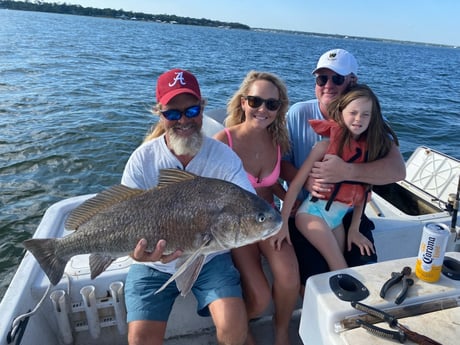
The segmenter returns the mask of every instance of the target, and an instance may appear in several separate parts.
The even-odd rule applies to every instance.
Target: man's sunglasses
[[[321,87],[322,87],[326,84],[329,79],[330,78],[335,85],[338,86],[342,85],[344,83],[345,79],[345,77],[341,75],[336,74],[331,76],[325,75],[317,75],[316,78],[316,84]]]
[[[169,121],[175,121],[179,120],[184,114],[187,118],[192,118],[196,117],[200,114],[201,110],[201,105],[194,105],[182,111],[175,109],[161,111],[161,114]]]
[[[272,98],[268,99],[264,99],[260,97],[256,96],[246,96],[245,99],[247,100],[248,104],[251,108],[259,108],[264,102],[265,104],[267,109],[271,111],[274,111],[279,109],[281,105],[281,101]]]

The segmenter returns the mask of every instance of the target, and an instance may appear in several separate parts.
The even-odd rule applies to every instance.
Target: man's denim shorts
[[[164,290],[157,294],[154,293],[172,276],[170,274],[162,272],[143,264],[132,264],[127,276],[125,286],[125,300],[127,311],[127,322],[138,320],[167,321],[175,300],[179,293],[177,288],[175,282],[170,283]],[[204,265],[192,289],[198,303],[197,308],[197,313],[201,316],[210,316],[208,305],[215,300],[228,297],[237,297],[242,298],[242,292],[240,282],[240,276],[238,271],[233,264],[230,253],[224,253],[215,257]]]

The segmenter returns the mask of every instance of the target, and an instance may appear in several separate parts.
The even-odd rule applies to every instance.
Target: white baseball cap
[[[358,64],[355,58],[352,54],[347,51],[343,49],[333,49],[323,54],[318,61],[316,69],[311,74],[315,74],[317,70],[324,68],[329,69],[343,76],[346,76],[350,74],[357,76]]]

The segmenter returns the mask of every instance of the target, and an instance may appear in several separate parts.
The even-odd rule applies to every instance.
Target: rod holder
[[[100,327],[100,323],[98,313],[96,302],[95,290],[95,286],[89,285],[84,287],[80,290],[83,300],[83,305],[87,320],[88,328],[89,332],[94,339],[98,338],[101,331]]]
[[[68,310],[68,306],[67,302],[66,293],[64,290],[55,290],[50,294],[50,298],[52,302],[53,306],[53,311],[57,321],[59,331],[61,335],[62,339],[65,344],[72,344],[73,342],[72,330],[70,324]]]
[[[122,281],[117,281],[111,283],[109,287],[111,296],[112,296],[113,304],[115,315],[117,322],[117,327],[120,334],[122,335],[127,333],[126,312],[124,296],[124,285]]]

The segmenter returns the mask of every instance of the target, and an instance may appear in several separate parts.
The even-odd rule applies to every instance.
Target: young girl
[[[329,139],[317,143],[291,183],[285,197],[281,214],[283,218],[283,229],[288,228],[288,219],[297,196],[309,176],[314,162],[323,159],[326,154],[332,154],[341,157],[344,161],[356,163],[373,161],[385,156],[390,150],[393,142],[399,145],[396,135],[383,119],[378,99],[369,87],[365,85],[355,85],[328,106],[329,120],[309,120],[310,124],[317,133]],[[313,198],[304,201],[297,212],[296,217],[296,225],[301,233],[316,247],[326,260],[331,271],[348,267],[343,255],[345,248],[345,234],[342,222],[343,217],[353,206],[353,214],[347,241],[347,249],[351,250],[352,244],[358,245],[363,255],[371,255],[374,251],[372,243],[358,231],[365,203],[367,202],[370,186],[350,181],[344,181],[335,185],[334,190],[327,195],[327,199],[321,200]]]

